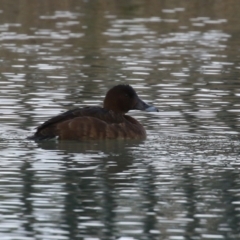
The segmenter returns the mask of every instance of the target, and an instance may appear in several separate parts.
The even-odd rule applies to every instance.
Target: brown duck
[[[134,89],[129,85],[117,85],[109,90],[106,95],[104,100],[103,107],[93,106],[73,109],[56,116],[48,120],[38,127],[36,133],[28,139],[40,140],[55,138],[62,140],[81,140],[114,139],[146,139],[146,132],[143,126],[135,119],[125,114],[130,110],[137,109],[152,112],[158,112],[157,108],[148,105],[140,99]]]

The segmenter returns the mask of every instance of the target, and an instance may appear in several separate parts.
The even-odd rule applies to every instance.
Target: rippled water
[[[240,5],[237,0],[223,1],[160,1],[156,0],[142,1],[85,1],[75,0],[53,2],[48,0],[38,1],[19,1],[15,2],[3,1],[0,7],[0,110],[0,156],[1,160],[0,181],[0,231],[1,239],[69,239],[100,240],[115,239],[121,240],[148,239],[176,240],[191,239],[240,239],[240,186],[239,169],[240,165],[239,122],[240,118],[239,57],[239,17]],[[37,143],[26,140],[38,125],[52,116],[77,106],[100,105],[107,90],[118,83],[130,84],[136,89],[141,98],[159,108],[160,113],[148,113],[133,111],[128,113],[139,120],[146,128],[149,137],[145,141],[61,142],[49,141]]]

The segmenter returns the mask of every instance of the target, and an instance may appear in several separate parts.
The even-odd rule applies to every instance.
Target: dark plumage
[[[50,139],[56,137],[61,140],[78,140],[101,139],[142,139],[146,138],[146,132],[142,125],[132,117],[125,115],[130,109],[136,109],[150,111],[159,111],[155,108],[148,105],[140,99],[132,87],[128,85],[117,85],[109,90],[106,95],[103,108],[101,107],[86,107],[73,109],[56,116],[48,120],[38,127],[36,133],[28,139],[39,140]]]

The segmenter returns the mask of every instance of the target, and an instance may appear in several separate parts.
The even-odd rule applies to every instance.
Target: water
[[[22,239],[35,239],[134,240],[231,239],[240,239],[240,232],[239,125],[240,114],[239,105],[239,17],[240,5],[238,1],[169,1],[79,1],[20,1],[14,2],[2,2],[0,9],[0,68],[1,72],[0,79],[0,183],[0,227],[1,239],[7,240]],[[146,141],[60,142],[52,141],[36,143],[26,139],[40,123],[57,114],[77,106],[100,105],[107,90],[118,83],[131,84],[142,99],[157,106],[160,113],[148,113],[133,111],[128,114],[141,121],[149,136]]]

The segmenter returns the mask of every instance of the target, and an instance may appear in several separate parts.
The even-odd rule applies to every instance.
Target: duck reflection
[[[83,236],[90,236],[99,238],[109,240],[121,235],[123,230],[121,225],[126,223],[129,216],[136,216],[130,221],[135,222],[139,225],[139,229],[146,238],[156,237],[157,219],[157,214],[155,210],[157,204],[156,185],[156,169],[150,165],[140,163],[134,150],[141,148],[143,141],[120,141],[86,141],[82,142],[66,141],[46,141],[38,142],[37,146],[48,153],[55,153],[59,157],[57,174],[60,173],[58,181],[61,186],[61,218],[57,220],[62,231],[67,234],[68,239],[82,239]],[[23,202],[28,208],[31,216],[34,211],[30,200],[34,187],[28,188],[25,191],[29,190],[27,197],[23,197]],[[32,172],[30,178],[23,181],[34,183],[34,172]],[[130,224],[127,228],[134,231],[137,227]],[[31,164],[25,169],[30,175]],[[38,221],[29,219],[29,226],[31,227],[31,221]],[[46,160],[49,160],[47,154],[44,154]],[[28,227],[28,233],[32,229]],[[53,184],[56,185],[56,178]],[[51,181],[48,187],[51,187]]]
[[[63,177],[65,197],[64,201],[63,220],[63,229],[69,233],[69,239],[78,239],[83,235],[96,235],[103,239],[112,239],[117,234],[116,221],[116,210],[118,207],[118,196],[116,193],[116,188],[119,184],[131,187],[132,180],[124,177],[118,176],[119,173],[123,173],[127,171],[131,168],[134,158],[131,153],[131,149],[138,146],[143,141],[120,141],[92,141],[86,142],[62,141],[56,142],[52,141],[39,142],[38,146],[46,150],[53,150],[60,151],[64,156],[62,163],[64,168]]]

